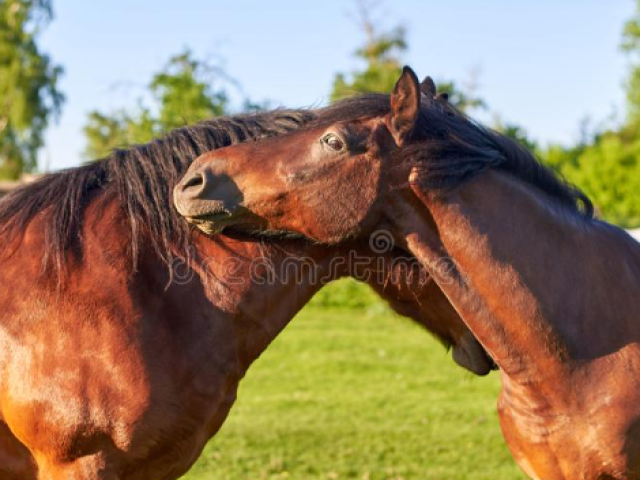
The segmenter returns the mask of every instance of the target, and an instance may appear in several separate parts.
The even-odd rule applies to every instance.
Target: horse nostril
[[[197,172],[182,183],[182,192],[188,194],[193,197],[197,196],[204,191],[206,182],[205,177],[202,173]]]
[[[191,187],[202,186],[204,183],[204,177],[201,173],[197,173],[191,178],[186,182],[185,182],[183,186],[185,190]]]

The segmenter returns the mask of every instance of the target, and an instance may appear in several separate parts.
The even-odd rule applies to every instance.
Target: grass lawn
[[[207,447],[199,461],[185,478],[192,480],[282,479],[441,480],[472,479],[500,480],[525,479],[510,457],[500,433],[495,406],[499,385],[497,373],[479,379],[456,366],[444,348],[418,327],[379,308],[375,313],[359,310],[307,307],[253,366],[241,384],[239,398],[223,428]]]

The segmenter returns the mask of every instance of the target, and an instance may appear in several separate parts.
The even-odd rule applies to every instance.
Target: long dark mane
[[[589,218],[593,216],[593,205],[586,195],[543,164],[530,152],[511,139],[474,121],[454,108],[441,97],[429,98],[423,96],[422,105],[411,143],[401,150],[402,160],[410,162],[421,170],[421,180],[427,188],[434,190],[450,190],[490,169],[497,169],[508,173],[536,187],[561,204]],[[386,115],[390,110],[390,97],[385,94],[366,94],[341,101],[318,112],[318,116],[312,123],[332,123],[338,121],[347,121],[363,117],[376,117]]]
[[[131,231],[131,248],[134,266],[137,262],[143,232],[149,233],[145,238],[163,261],[170,265],[175,250],[185,247],[189,237],[189,226],[176,212],[171,201],[172,189],[194,159],[205,152],[246,141],[283,134],[301,127],[313,118],[313,111],[297,110],[275,110],[271,112],[216,118],[191,126],[178,129],[148,144],[115,151],[108,157],[84,166],[47,175],[12,192],[0,201],[0,234],[7,242],[23,234],[29,224],[40,211],[47,210],[45,234],[44,268],[53,266],[59,271],[63,270],[65,252],[73,242],[79,241],[84,209],[97,193],[102,198],[118,198],[127,216]]]
[[[0,201],[0,234],[7,242],[23,234],[29,224],[39,212],[47,210],[45,236],[44,267],[55,266],[60,272],[63,268],[65,252],[73,242],[79,241],[84,208],[97,193],[103,198],[117,198],[127,216],[131,231],[131,248],[134,266],[137,262],[143,232],[147,232],[147,240],[162,260],[168,264],[172,262],[175,250],[186,247],[189,236],[189,226],[176,212],[171,202],[171,192],[192,161],[205,152],[246,141],[288,133],[306,126],[387,115],[389,111],[389,94],[367,94],[343,100],[323,109],[313,110],[283,110],[230,117],[221,117],[176,130],[148,144],[115,151],[108,157],[84,166],[44,176],[35,182],[15,190]],[[474,122],[442,100],[424,98],[412,145],[403,150],[403,156],[422,170],[422,179],[430,189],[451,189],[491,168],[507,172],[535,186],[562,204],[589,217],[593,215],[593,205],[584,194],[543,165],[531,154],[512,140]]]

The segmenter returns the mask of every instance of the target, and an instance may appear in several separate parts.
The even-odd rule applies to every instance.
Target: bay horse
[[[447,275],[432,276],[469,328],[499,366],[502,382],[498,411],[504,437],[517,463],[532,478],[542,480],[640,480],[640,245],[621,229],[594,218],[592,203],[584,194],[558,177],[515,142],[470,120],[437,95],[432,80],[419,85],[415,73],[406,66],[392,93],[360,96],[329,106],[301,130],[258,143],[232,147],[205,154],[195,161],[176,191],[177,198],[186,190],[200,193],[200,215],[207,215],[209,228],[296,232],[324,244],[339,245],[349,239],[365,236],[373,229],[385,229],[398,245],[415,255],[428,271],[444,261],[451,265]],[[355,176],[350,173],[359,168],[369,169],[365,180]]]
[[[251,364],[323,284],[342,275],[361,276],[400,312],[415,318],[453,349],[455,361],[478,373],[486,373],[490,365],[485,354],[434,283],[412,283],[409,279],[416,266],[396,261],[393,250],[372,252],[367,242],[329,248],[297,239],[214,235],[210,237],[190,228],[171,206],[171,191],[192,160],[201,153],[228,145],[282,134],[301,127],[313,117],[311,112],[283,110],[252,115],[221,118],[177,130],[150,144],[115,152],[107,159],[65,172],[51,174],[9,195],[0,202],[0,240],[2,244],[0,339],[0,478],[27,480],[168,480],[178,478],[195,462],[206,442],[218,431],[235,400],[238,383]],[[281,274],[293,260],[310,260],[319,277],[303,275],[292,279]],[[358,265],[334,262],[353,253],[384,261]]]

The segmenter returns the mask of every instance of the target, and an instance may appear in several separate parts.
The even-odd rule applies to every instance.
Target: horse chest
[[[505,439],[517,463],[531,478],[549,480],[599,480],[603,478],[621,480],[640,480],[640,401],[632,390],[614,392],[611,388],[600,389],[603,385],[592,374],[592,384],[579,384],[580,388],[568,388],[563,402],[546,400],[540,393],[503,378],[503,388],[498,404],[501,425]]]

